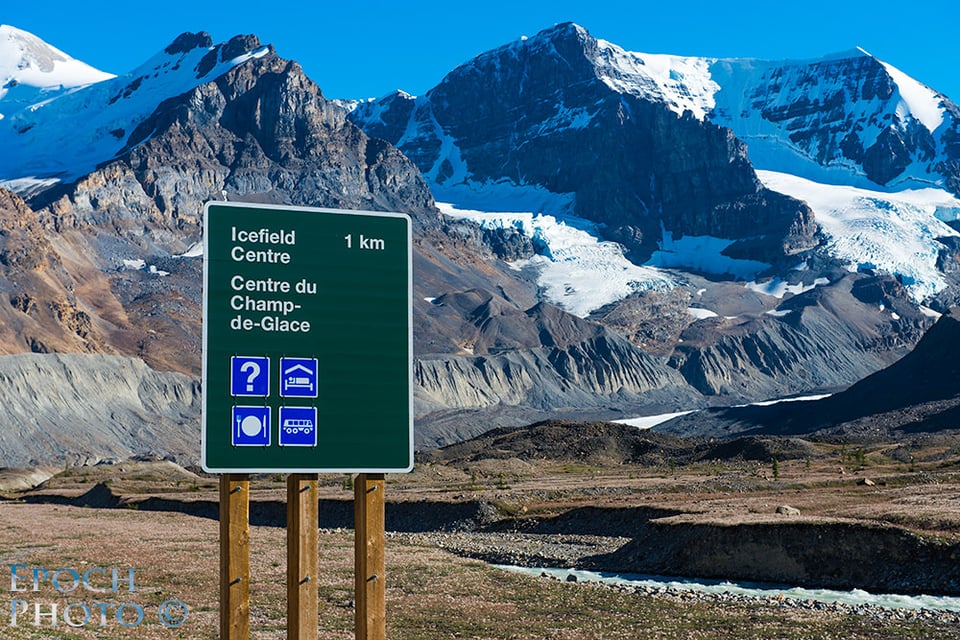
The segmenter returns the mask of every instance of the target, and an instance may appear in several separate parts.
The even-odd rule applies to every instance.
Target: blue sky
[[[90,0],[83,2],[13,0],[0,7],[0,22],[30,31],[67,53],[105,71],[122,74],[133,69],[185,31],[208,31],[218,43],[240,33],[254,33],[265,43],[272,43],[282,57],[299,61],[328,98],[378,97],[399,88],[418,95],[438,83],[446,72],[482,52],[564,21],[578,22],[593,34],[633,51],[717,57],[810,58],[858,46],[960,102],[960,45],[956,36],[960,13],[956,0],[914,2],[811,0],[802,4],[795,3],[700,0],[648,2],[609,0],[594,3],[581,0],[453,2],[389,2],[381,0],[298,3],[237,1],[229,3],[171,0],[127,4]]]

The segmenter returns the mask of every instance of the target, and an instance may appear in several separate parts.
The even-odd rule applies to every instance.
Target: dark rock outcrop
[[[870,526],[849,522],[816,522],[713,524],[692,522],[689,517],[654,519],[635,530],[634,540],[613,554],[592,559],[597,566],[617,567],[617,571],[746,580],[803,586],[812,588],[859,589],[883,593],[933,593],[947,595],[960,594],[960,569],[955,561],[960,549],[957,543],[932,540],[895,527]]]

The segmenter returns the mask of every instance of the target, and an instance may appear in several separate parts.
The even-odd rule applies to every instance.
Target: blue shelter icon
[[[318,363],[316,358],[280,358],[280,397],[318,398]]]

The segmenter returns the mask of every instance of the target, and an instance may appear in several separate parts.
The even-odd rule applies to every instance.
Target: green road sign
[[[202,467],[213,473],[283,472],[288,473],[346,472],[381,473],[410,471],[413,465],[411,228],[409,218],[403,214],[303,208],[210,201],[204,208],[204,271]]]

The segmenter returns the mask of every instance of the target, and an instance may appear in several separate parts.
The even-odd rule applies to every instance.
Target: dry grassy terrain
[[[709,601],[645,595],[588,584],[572,584],[508,573],[449,550],[443,535],[411,524],[411,515],[422,511],[426,525],[442,508],[474,501],[491,506],[501,541],[509,548],[509,527],[523,528],[581,507],[656,507],[684,512],[676,518],[746,522],[777,520],[776,507],[786,503],[800,510],[801,518],[894,524],[940,540],[960,538],[960,474],[956,449],[916,449],[913,462],[896,462],[879,445],[858,451],[824,446],[815,459],[779,462],[777,466],[732,460],[674,466],[596,465],[514,459],[420,464],[412,474],[388,477],[388,636],[395,639],[444,638],[520,639],[605,638],[724,638],[841,639],[960,638],[958,626],[933,616],[882,617],[785,608],[769,602]],[[218,637],[218,527],[215,517],[217,478],[198,476],[168,463],[138,463],[66,470],[31,492],[9,490],[0,505],[0,554],[4,567],[3,638],[14,640],[41,638],[205,639]],[[253,639],[285,638],[285,532],[282,525],[283,476],[253,478],[251,618]],[[343,520],[351,501],[347,476],[323,476],[321,481],[320,578],[318,587],[321,638],[352,638],[352,532]],[[121,572],[120,588],[113,594],[77,588],[61,594],[50,579],[57,569],[73,569],[80,575],[97,568],[90,576],[91,586],[107,586],[112,568]],[[158,616],[161,604],[170,600],[182,601],[190,614],[180,627],[163,626]],[[33,591],[31,568],[42,567],[52,574]],[[74,624],[85,620],[85,604],[92,614],[85,624],[72,629],[63,620],[66,607]],[[70,572],[60,572],[60,588],[72,587]],[[391,505],[405,519],[390,523]],[[53,628],[49,614],[56,603],[59,619]],[[135,572],[135,592],[128,591],[130,569]],[[10,580],[11,565],[27,565],[17,568],[16,586]],[[18,610],[17,626],[9,626],[14,608]],[[144,619],[135,625],[139,606]]]

